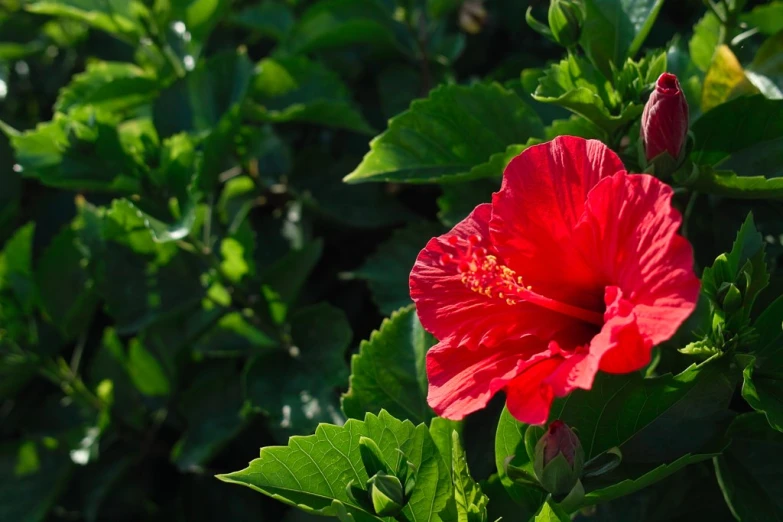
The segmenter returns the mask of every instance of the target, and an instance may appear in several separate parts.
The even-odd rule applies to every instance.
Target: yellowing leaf
[[[737,58],[727,45],[717,47],[704,81],[701,102],[702,111],[705,112],[739,95],[758,93],[758,89],[749,81],[742,66]]]

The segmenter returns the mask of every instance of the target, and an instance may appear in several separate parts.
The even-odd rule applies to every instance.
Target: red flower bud
[[[566,495],[572,490],[578,481],[582,471],[584,462],[584,451],[576,434],[562,421],[555,420],[536,444],[534,462],[534,471],[541,484],[546,490],[555,495]]]
[[[551,462],[561,452],[570,466],[574,466],[577,449],[581,447],[580,441],[569,427],[562,420],[555,420],[550,425],[547,431],[541,440],[543,449],[543,465],[545,466]]]
[[[641,125],[641,133],[645,148],[645,154],[648,162],[665,151],[677,161],[685,145],[688,129],[688,118],[689,112],[687,103],[676,76],[669,73],[663,73],[656,82],[655,90],[650,97],[644,109]]]

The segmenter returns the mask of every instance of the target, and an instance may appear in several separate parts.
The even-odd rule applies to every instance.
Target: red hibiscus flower
[[[600,142],[565,136],[525,150],[506,167],[501,189],[449,232],[429,241],[418,257],[410,276],[410,291],[423,327],[441,341],[427,353],[428,402],[439,415],[455,420],[484,407],[495,393],[505,390],[508,410],[520,421],[531,424],[545,424],[553,397],[563,397],[577,388],[590,389],[597,372],[626,373],[641,369],[650,361],[652,347],[670,338],[695,307],[700,287],[692,267],[692,248],[678,232],[682,217],[671,205],[672,189],[652,176],[627,173],[618,157]]]

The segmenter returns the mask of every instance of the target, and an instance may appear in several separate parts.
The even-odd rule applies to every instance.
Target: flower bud
[[[402,483],[397,477],[380,472],[372,477],[367,484],[369,495],[375,514],[382,517],[388,517],[397,515],[403,508],[406,502]]]
[[[651,95],[644,109],[641,124],[641,134],[644,145],[646,158],[648,162],[664,153],[668,153],[672,159],[678,162],[685,147],[688,129],[689,108],[676,76],[669,73],[663,73],[657,80],[654,91]]]
[[[557,420],[552,423],[536,445],[534,464],[534,471],[539,481],[544,488],[555,496],[563,496],[571,492],[579,480],[584,463],[584,451],[576,434],[562,421]]]
[[[553,38],[561,45],[568,48],[578,44],[585,18],[585,8],[583,0],[552,0],[549,7],[548,16],[549,27],[551,31]]]

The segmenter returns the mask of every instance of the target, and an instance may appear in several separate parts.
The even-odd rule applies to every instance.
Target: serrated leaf
[[[140,181],[147,169],[145,162],[146,149],[153,144],[145,142],[128,124],[120,124],[113,115],[88,108],[72,110],[68,115],[57,113],[52,121],[40,124],[34,129],[18,135],[9,136],[16,155],[16,160],[23,176],[35,178],[47,185],[63,189],[96,190],[130,193],[139,191]]]
[[[550,66],[539,81],[539,85],[532,97],[539,102],[559,105],[587,119],[605,131],[610,133],[640,116],[644,107],[638,103],[626,103],[603,74],[585,59],[572,55]]]
[[[417,423],[427,423],[435,416],[426,400],[428,387],[426,378],[425,359],[427,350],[437,341],[423,329],[413,307],[409,306],[394,313],[382,323],[380,329],[371,334],[370,339],[361,343],[358,354],[352,356],[351,367],[350,389],[342,396],[342,409],[349,418],[362,418],[366,412],[375,413],[385,410],[397,418],[410,420]]]
[[[60,91],[54,107],[56,111],[66,113],[73,108],[91,106],[101,110],[113,112],[121,112],[128,111],[151,102],[154,98],[159,88],[157,80],[151,75],[135,65],[129,63],[96,61],[88,64],[85,72],[75,75],[70,83]]]
[[[255,104],[250,107],[252,111],[251,116],[262,121],[276,123],[298,121],[347,129],[361,133],[370,134],[374,132],[351,100],[349,91],[338,76],[319,63],[298,56],[294,57],[268,58],[259,62],[253,82],[252,97]]]
[[[390,120],[388,129],[370,143],[370,151],[356,169],[344,179],[349,183],[372,181],[391,181],[415,183],[462,181],[497,174],[496,169],[487,172],[481,168],[494,154],[505,153],[510,145],[524,145],[532,137],[543,137],[543,126],[534,111],[514,93],[496,84],[475,84],[471,86],[446,85],[433,90],[427,99],[414,101],[408,111]]]
[[[387,315],[398,309],[411,303],[408,284],[409,275],[418,254],[432,237],[439,235],[443,231],[439,225],[428,222],[418,222],[398,230],[387,240],[379,245],[377,250],[367,258],[363,265],[353,272],[353,276],[367,281],[374,300],[382,314]]]
[[[783,178],[768,178],[764,176],[744,176],[728,170],[718,170],[703,166],[695,179],[688,181],[682,184],[703,193],[742,199],[783,199]]]
[[[345,506],[347,513],[353,516],[356,522],[376,522],[380,519],[366,511],[347,495],[346,486],[350,481],[363,486],[369,478],[363,466],[359,450],[359,439],[363,436],[372,439],[383,452],[385,460],[396,465],[403,456],[416,467],[416,484],[411,497],[401,514],[408,519],[423,522],[440,520],[437,514],[445,505],[451,490],[448,471],[424,424],[415,426],[409,421],[399,421],[383,410],[379,415],[367,414],[364,421],[351,419],[342,427],[325,424],[320,425],[313,436],[291,438],[287,447],[267,447],[262,449],[260,458],[252,461],[246,470],[218,476],[221,480],[250,487],[271,497],[312,514],[333,516],[337,514],[333,503],[336,499]]]
[[[488,497],[482,492],[481,488],[470,475],[465,452],[461,444],[459,435],[456,431],[452,431],[452,478],[455,497],[458,522],[486,522],[488,518],[487,511]]]
[[[715,459],[715,467],[719,484],[729,507],[737,519],[746,522],[764,522],[783,518],[783,497],[779,494],[783,489],[783,474],[777,464],[781,449],[783,449],[783,434],[773,430],[769,427],[763,415],[759,413],[750,413],[737,417],[726,435],[732,439],[731,445],[723,454]]]
[[[289,436],[311,433],[320,422],[339,424],[345,421],[340,413],[336,387],[344,386],[348,375],[345,354],[352,337],[351,327],[344,313],[339,309],[324,303],[300,309],[290,316],[291,345],[258,357],[248,365],[243,376],[246,396],[252,405],[266,412],[270,419],[270,427],[280,440],[286,440]]]

